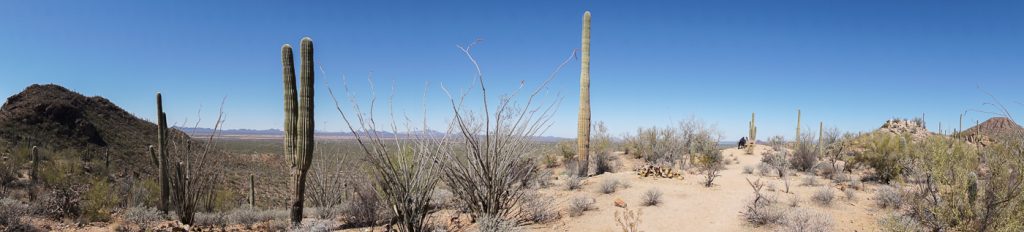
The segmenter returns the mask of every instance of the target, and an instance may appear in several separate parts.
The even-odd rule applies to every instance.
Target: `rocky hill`
[[[8,98],[0,110],[0,140],[15,146],[39,146],[51,151],[70,151],[86,160],[109,152],[112,164],[150,164],[147,146],[155,141],[156,125],[132,115],[105,98],[96,96],[87,97],[58,85],[31,85],[22,92]]]
[[[957,134],[958,137],[963,138],[969,142],[974,143],[979,143],[984,146],[989,145],[997,141],[1004,140],[1013,137],[1019,137],[1024,136],[1024,128],[1014,122],[1012,119],[1004,117],[993,117],[977,125]]]

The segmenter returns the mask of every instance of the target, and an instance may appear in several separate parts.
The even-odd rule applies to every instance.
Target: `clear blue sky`
[[[449,112],[439,85],[465,89],[471,82],[473,67],[454,45],[484,39],[475,50],[493,92],[506,92],[524,81],[531,86],[540,82],[580,44],[580,18],[585,9],[593,12],[592,75],[593,120],[605,121],[614,135],[633,131],[639,126],[663,126],[693,116],[718,125],[730,141],[745,135],[750,112],[757,112],[761,136],[780,134],[791,138],[797,107],[804,111],[804,127],[817,127],[818,120],[848,131],[871,130],[890,117],[914,117],[924,113],[931,127],[955,125],[961,111],[982,107],[988,99],[978,86],[1008,102],[1024,100],[1024,1],[750,1],[460,1],[320,1],[316,2],[220,1],[7,1],[0,3],[0,42],[4,47],[0,62],[0,95],[11,96],[32,83],[57,83],[85,94],[104,96],[142,118],[153,118],[155,92],[163,91],[170,122],[193,120],[201,106],[207,121],[226,95],[227,128],[281,128],[282,102],[280,46],[310,35],[315,40],[317,60],[329,74],[318,76],[317,109],[318,130],[342,131],[342,126],[325,87],[329,84],[338,90],[344,73],[360,96],[367,94],[365,77],[372,71],[382,97],[388,96],[391,83],[396,83],[396,109],[420,112],[425,82],[431,82],[427,103],[434,129],[440,129]],[[551,94],[561,94],[563,100],[549,135],[575,137],[578,94],[579,60],[570,62],[549,89]],[[989,116],[970,112],[968,121],[985,119]],[[1011,110],[1024,108],[1012,103]]]

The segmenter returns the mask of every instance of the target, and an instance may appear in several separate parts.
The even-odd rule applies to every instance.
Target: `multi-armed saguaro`
[[[301,49],[300,53],[301,59],[301,88],[298,95],[296,89],[296,79],[291,45],[287,44],[282,46],[282,53],[285,115],[284,126],[285,131],[284,148],[285,157],[291,160],[292,196],[290,203],[291,211],[290,218],[293,225],[297,225],[301,222],[303,211],[305,182],[312,158],[314,149],[314,140],[313,93],[314,76],[313,43],[309,37],[304,37],[301,41]]]
[[[577,151],[579,159],[578,168],[578,176],[586,176],[588,172],[590,140],[590,124],[591,120],[590,99],[590,29],[591,13],[587,11],[583,15],[582,42],[581,54],[582,52],[580,83],[580,106],[578,120]]]
[[[157,106],[157,117],[158,123],[157,134],[158,140],[157,145],[158,154],[156,157],[156,161],[158,166],[160,190],[158,209],[164,213],[168,213],[169,204],[170,190],[168,159],[168,147],[167,143],[168,131],[166,119],[166,115],[162,109],[162,95],[158,92],[156,96]]]

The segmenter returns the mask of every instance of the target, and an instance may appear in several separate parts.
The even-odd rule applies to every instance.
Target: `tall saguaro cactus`
[[[250,190],[248,202],[251,208],[255,208],[255,184],[254,175],[252,174],[250,174],[250,183],[249,190]]]
[[[800,133],[801,115],[801,111],[798,109],[797,125],[796,130],[796,136],[794,139],[794,140],[799,147],[800,143]]]
[[[748,141],[746,145],[755,145],[756,143],[757,128],[755,119],[756,113],[752,113],[750,122],[749,123]]]
[[[31,149],[31,155],[32,163],[30,175],[32,184],[38,184],[39,180],[38,173],[38,167],[40,160],[38,153],[38,147],[34,145]]]
[[[590,29],[591,13],[587,10],[583,15],[582,42],[581,54],[582,52],[580,83],[580,106],[578,120],[577,151],[579,159],[579,166],[578,176],[586,176],[589,169],[590,131],[591,116],[590,101]]]
[[[314,79],[313,43],[309,37],[304,37],[301,41],[301,70],[300,90],[297,95],[294,65],[291,45],[286,44],[282,46],[283,80],[284,78],[285,117],[284,126],[286,135],[284,141],[285,156],[291,160],[292,198],[290,202],[291,212],[291,221],[293,225],[298,225],[302,219],[304,200],[305,182],[313,155],[314,147],[313,89]]]
[[[160,187],[160,196],[157,208],[164,213],[168,213],[169,206],[170,190],[168,159],[168,147],[167,143],[168,131],[166,119],[166,115],[163,111],[162,102],[162,95],[158,92],[156,96],[157,106],[157,119],[158,123],[157,134],[158,140],[157,144],[158,156],[157,154],[158,175]]]
[[[824,153],[825,144],[822,142],[824,142],[823,138],[824,132],[823,122],[820,121],[819,124],[819,128],[818,147],[818,154],[820,155]]]

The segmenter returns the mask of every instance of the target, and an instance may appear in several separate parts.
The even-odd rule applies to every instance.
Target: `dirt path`
[[[615,212],[623,210],[613,205],[616,198],[627,202],[629,209],[642,209],[640,229],[647,232],[666,231],[771,231],[781,229],[776,226],[755,227],[744,221],[740,214],[746,203],[753,197],[753,192],[747,181],[759,179],[773,183],[777,190],[768,193],[775,196],[784,204],[795,196],[802,200],[798,207],[822,214],[827,214],[832,217],[835,231],[877,231],[877,221],[885,212],[874,207],[869,198],[873,195],[874,186],[869,185],[866,191],[858,191],[854,200],[847,200],[841,191],[835,190],[836,199],[831,206],[821,206],[811,201],[810,197],[814,192],[826,187],[834,187],[829,181],[818,177],[819,186],[799,186],[804,177],[803,173],[790,177],[791,193],[782,193],[784,186],[779,177],[762,177],[758,175],[742,173],[744,166],[757,167],[761,159],[761,154],[765,148],[761,146],[753,156],[735,148],[723,150],[723,155],[732,161],[714,182],[715,187],[705,188],[701,182],[705,177],[697,172],[684,174],[685,179],[641,178],[630,169],[636,161],[621,155],[622,168],[619,172],[589,177],[581,190],[571,191],[565,190],[564,180],[557,180],[555,186],[541,192],[555,196],[562,210],[567,208],[569,200],[578,195],[593,197],[596,201],[596,209],[589,211],[578,217],[571,217],[563,210],[563,217],[557,221],[540,225],[529,225],[524,228],[528,231],[621,231],[615,220]],[[641,193],[653,188],[659,189],[663,194],[663,203],[658,206],[640,206]],[[606,179],[615,179],[628,182],[632,186],[610,194],[599,193],[601,182]]]

